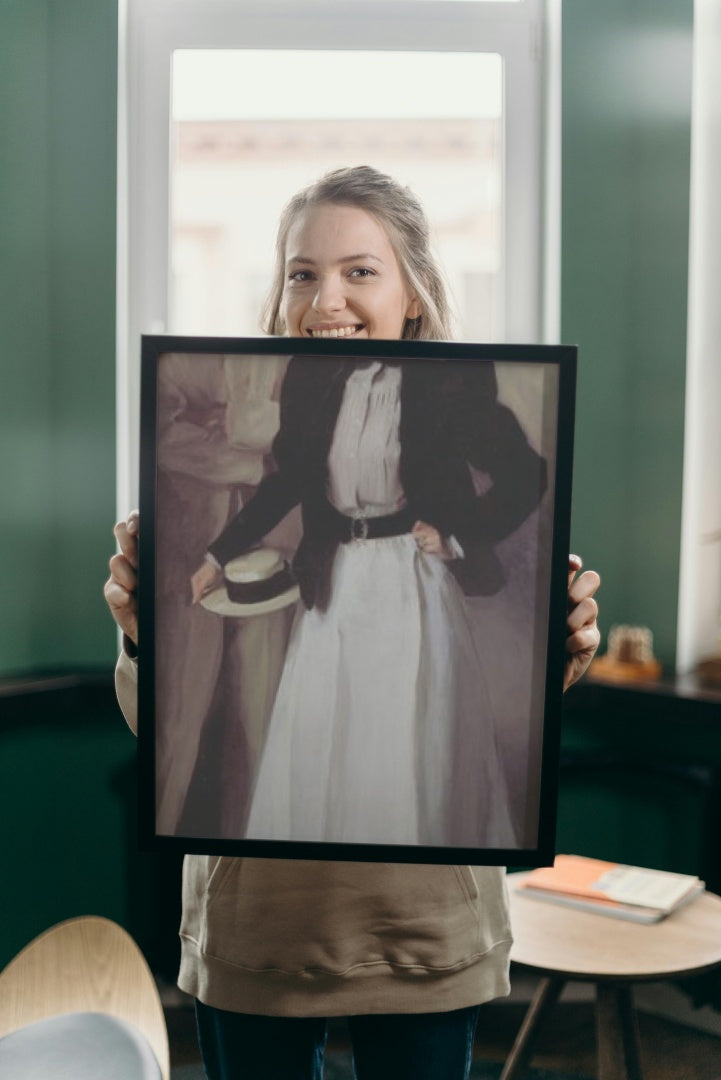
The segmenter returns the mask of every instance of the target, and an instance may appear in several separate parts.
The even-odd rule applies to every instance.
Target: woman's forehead
[[[297,215],[289,228],[286,241],[285,261],[332,259],[364,254],[374,254],[382,258],[395,253],[388,233],[384,225],[371,213],[359,206],[350,204],[320,203],[306,208]]]

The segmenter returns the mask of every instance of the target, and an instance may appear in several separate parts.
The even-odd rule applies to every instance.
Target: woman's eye
[[[300,270],[289,273],[289,281],[299,283],[304,283],[311,280],[311,273],[307,270]]]
[[[369,277],[374,276],[374,271],[367,267],[357,267],[350,271],[350,276],[358,278],[365,278]]]

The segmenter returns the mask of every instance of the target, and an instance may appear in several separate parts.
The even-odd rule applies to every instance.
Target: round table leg
[[[597,983],[596,990],[597,998],[596,1021],[599,1080],[643,1080],[641,1071],[637,1022],[633,1006],[631,985],[627,983],[615,983]]]
[[[566,979],[558,977],[546,977],[540,981],[501,1074],[500,1080],[518,1080],[523,1076],[531,1057],[535,1040],[542,1021],[557,1001]]]

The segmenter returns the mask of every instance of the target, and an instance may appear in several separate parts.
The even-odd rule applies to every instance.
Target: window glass
[[[171,333],[258,334],[259,314],[270,281],[275,230],[282,207],[293,193],[325,172],[346,165],[371,164],[409,185],[422,200],[431,221],[435,250],[445,269],[457,317],[457,337],[473,340],[498,340],[503,334],[503,62],[496,54],[373,51],[209,50],[175,50],[172,64],[171,245],[169,300]]]

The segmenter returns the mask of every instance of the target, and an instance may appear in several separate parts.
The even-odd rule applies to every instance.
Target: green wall
[[[675,655],[682,474],[688,236],[692,18],[693,0],[569,0],[563,5],[562,340],[580,345],[572,544],[602,576],[601,630],[617,622],[649,625],[654,633],[656,655],[670,667]]]
[[[130,928],[147,948],[151,942],[137,905],[153,903],[153,864],[137,855],[133,828],[135,742],[119,716],[110,678],[117,638],[102,597],[115,513],[115,220],[117,0],[0,0],[0,547],[0,678],[19,673],[35,674],[52,669],[107,671],[101,685],[56,692],[36,684],[26,694],[0,685],[0,807],[2,850],[9,871],[1,907],[0,967],[36,934],[63,918],[88,913],[104,914]]]
[[[0,506],[0,564],[3,568],[0,631],[0,675],[58,667],[84,668],[111,664],[115,649],[115,635],[100,592],[113,542],[110,532],[115,513],[114,414],[115,318],[115,221],[117,0],[0,0],[0,314]]]
[[[119,715],[111,674],[106,673],[34,683],[31,692],[12,691],[7,684],[0,689],[0,814],[3,858],[6,871],[0,906],[0,970],[31,939],[58,921],[84,914],[100,914],[125,926],[139,944],[153,969],[172,980],[177,973],[180,902],[180,856],[176,853],[143,853],[138,849],[136,741]]]

